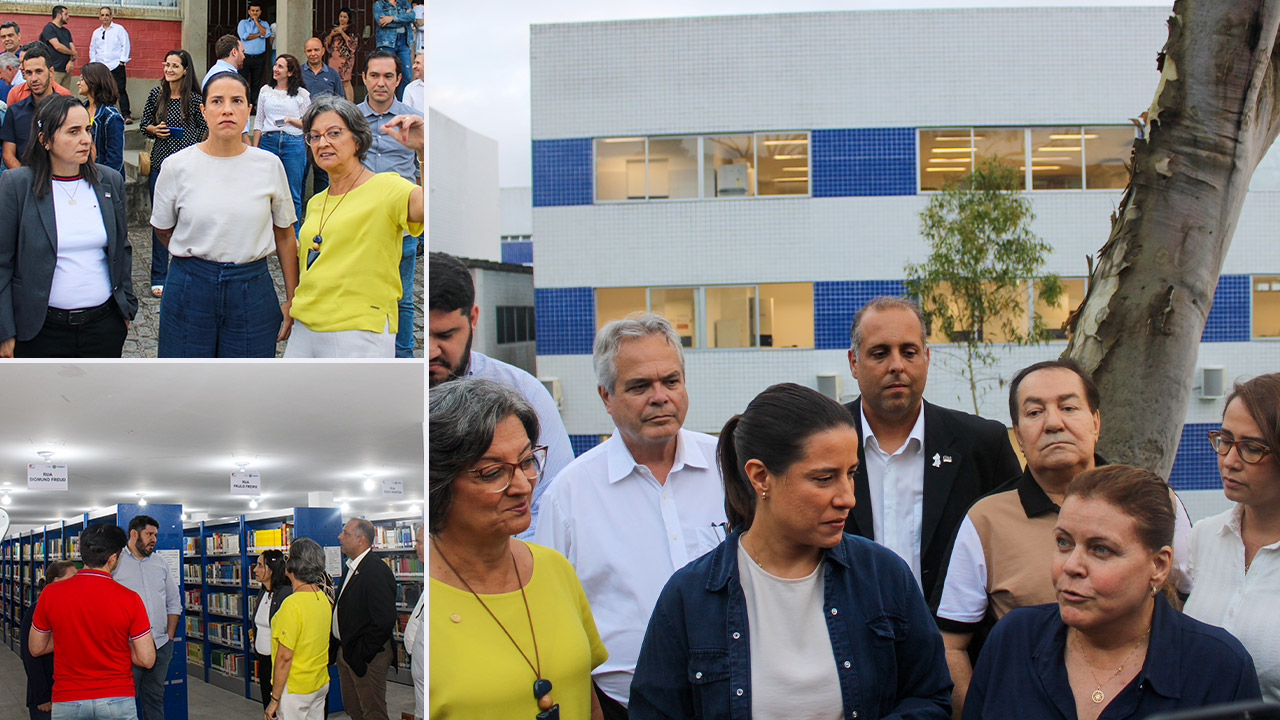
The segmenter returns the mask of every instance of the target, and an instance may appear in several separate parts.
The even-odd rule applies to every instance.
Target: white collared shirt
[[[918,585],[921,580],[921,533],[923,502],[924,468],[924,415],[922,403],[917,418],[906,442],[890,455],[882,450],[860,405],[860,417],[863,433],[864,454],[873,516],[873,536],[875,541],[893,551],[907,562]]]
[[[612,697],[625,704],[644,633],[659,594],[673,572],[717,546],[722,541],[725,518],[723,487],[716,459],[717,438],[681,428],[678,435],[675,460],[664,484],[660,484],[646,466],[637,464],[616,430],[611,438],[580,456],[563,469],[543,499],[542,515],[533,541],[560,551],[574,567],[591,606],[598,631],[609,652],[609,659],[593,671],[594,680]]]
[[[352,578],[360,562],[370,553],[372,548],[370,548],[361,553],[355,558],[346,560],[347,574],[346,579],[340,588],[338,598],[335,599],[332,623],[332,633],[335,638],[341,640],[339,629],[337,610],[338,602]]]
[[[1280,595],[1280,541],[1259,548],[1246,574],[1244,563],[1245,554],[1240,522],[1243,508],[1238,504],[1221,514],[1198,521],[1192,529],[1189,540],[1189,573],[1193,586],[1184,610],[1187,615],[1212,625],[1220,626],[1240,640],[1254,661],[1264,700],[1280,701],[1280,624],[1275,623],[1275,607]]]
[[[91,38],[89,50],[90,61],[104,64],[108,70],[114,70],[120,63],[126,63],[130,62],[131,47],[128,33],[118,23],[112,22],[108,27],[104,28],[100,26],[94,29]]]

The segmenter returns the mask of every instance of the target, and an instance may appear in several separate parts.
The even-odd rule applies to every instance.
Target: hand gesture
[[[16,336],[1,340],[0,341],[0,358],[14,358],[14,350],[16,343]]]
[[[385,26],[392,22],[395,19],[391,16],[384,15],[380,17],[378,21],[380,26]]]
[[[380,130],[390,136],[401,144],[416,151],[424,150],[425,125],[423,116],[409,114],[411,115],[397,115],[381,126]]]

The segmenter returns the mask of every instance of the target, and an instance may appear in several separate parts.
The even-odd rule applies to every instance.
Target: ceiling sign
[[[28,465],[28,489],[38,491],[68,491],[68,469],[66,465],[34,463]]]
[[[261,495],[260,477],[259,473],[253,472],[232,472],[230,476],[230,491],[232,495],[240,495],[257,497]]]
[[[384,478],[382,481],[382,492],[383,496],[404,496],[403,480],[393,480]]]
[[[6,538],[10,525],[10,518],[6,510],[0,507],[0,539]]]

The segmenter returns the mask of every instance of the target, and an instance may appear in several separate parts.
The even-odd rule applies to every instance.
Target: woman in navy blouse
[[[1050,569],[1059,602],[1014,609],[994,627],[978,661],[963,709],[963,719],[1025,717],[1091,720],[1141,718],[1157,713],[1261,697],[1254,665],[1241,643],[1224,630],[1190,618],[1173,608],[1166,596],[1174,597],[1169,579],[1175,518],[1167,484],[1148,470],[1112,464],[1080,474],[1068,487],[1054,534],[1057,551]]]
[[[896,554],[866,539],[843,534],[844,523],[854,503],[853,477],[858,463],[858,439],[852,415],[837,402],[809,388],[784,383],[765,390],[723,428],[717,453],[725,486],[729,536],[717,548],[677,571],[662,591],[646,631],[631,687],[629,717],[633,719],[785,718],[795,720],[903,718],[944,720],[950,717],[950,682],[941,637],[909,568]]]

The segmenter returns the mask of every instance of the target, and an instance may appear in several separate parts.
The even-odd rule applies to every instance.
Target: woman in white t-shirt
[[[281,550],[271,549],[263,552],[258,558],[253,568],[255,579],[261,587],[256,608],[253,615],[255,631],[253,646],[264,710],[272,698],[271,619],[285,598],[292,593],[292,585],[285,572],[285,555]]]
[[[285,170],[277,156],[243,144],[239,136],[249,113],[247,82],[236,72],[215,74],[203,88],[203,116],[209,128],[209,138],[168,158],[157,182],[150,223],[172,256],[160,313],[158,348],[159,357],[275,357],[277,341],[287,338],[291,325],[289,310],[299,275],[295,235],[292,226],[296,218]],[[272,252],[280,259],[286,301],[281,305],[266,263]]]
[[[138,303],[131,288],[132,250],[127,234],[124,180],[116,170],[89,161],[93,142],[88,111],[68,96],[54,95],[42,101],[34,113],[32,138],[22,159],[23,165],[0,175],[0,357],[119,357]]]
[[[273,82],[263,86],[259,93],[253,135],[253,145],[266,150],[279,157],[285,169],[297,219],[294,225],[295,234],[300,226],[302,215],[301,193],[306,156],[302,135],[302,117],[311,104],[309,92],[304,88],[300,64],[294,56],[282,53],[275,61],[272,67]]]

